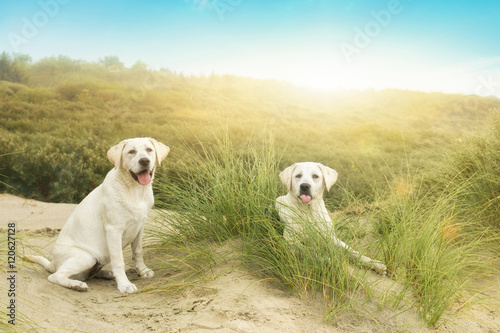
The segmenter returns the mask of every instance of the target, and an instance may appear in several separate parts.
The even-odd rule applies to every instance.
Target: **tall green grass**
[[[343,253],[332,245],[327,235],[320,233],[311,222],[301,236],[305,235],[300,248],[291,247],[282,237],[283,228],[274,211],[275,199],[285,192],[277,174],[286,166],[281,164],[281,155],[275,151],[272,136],[268,141],[257,144],[251,138],[243,145],[235,146],[227,130],[222,137],[216,135],[210,140],[200,141],[190,146],[172,172],[162,175],[156,184],[155,192],[161,207],[175,212],[165,212],[156,235],[165,244],[219,244],[236,239],[242,262],[255,274],[264,278],[269,278],[298,296],[305,298],[314,298],[321,295],[325,311],[325,321],[334,321],[343,313],[353,313],[349,310],[367,308],[374,291],[365,270],[350,264]],[[490,248],[492,237],[477,219],[481,216],[487,218],[488,214],[467,214],[474,207],[483,213],[491,199],[483,197],[474,204],[467,200],[477,179],[459,180],[460,172],[449,183],[435,182],[429,187],[429,175],[411,176],[410,170],[407,177],[390,176],[386,188],[376,188],[377,200],[367,204],[342,187],[345,206],[361,207],[356,218],[363,218],[376,224],[375,233],[361,232],[359,237],[372,236],[371,245],[359,248],[360,241],[356,232],[350,233],[347,241],[361,251],[371,248],[370,256],[383,260],[387,264],[390,278],[402,286],[396,294],[382,291],[384,301],[376,300],[381,304],[391,304],[396,308],[407,307],[406,300],[414,300],[410,305],[429,326],[436,326],[452,306],[458,304],[474,293],[473,282],[488,271],[489,258],[482,250]],[[488,170],[498,170],[495,157],[490,159]],[[496,156],[494,151],[488,149],[481,154]],[[346,230],[346,216],[343,221],[338,221]],[[210,263],[210,254],[204,260]],[[476,140],[491,140],[484,137]],[[487,182],[496,182],[494,177]],[[366,311],[363,316],[371,317]]]
[[[200,142],[194,145],[181,163],[185,164],[185,170],[197,170],[197,172],[175,173],[159,177],[155,190],[157,201],[169,203],[161,208],[175,209],[176,213],[165,212],[163,222],[160,227],[161,233],[155,232],[162,242],[184,246],[183,244],[211,241],[220,244],[231,239],[239,239],[237,250],[244,265],[251,271],[261,277],[269,278],[300,297],[309,298],[322,295],[326,311],[325,319],[333,322],[335,313],[354,306],[354,294],[360,290],[370,288],[365,278],[365,272],[352,268],[348,263],[343,253],[335,248],[328,239],[328,235],[321,234],[311,222],[305,230],[307,240],[301,248],[293,248],[282,239],[283,227],[274,208],[276,198],[284,193],[284,188],[280,182],[278,175],[282,168],[280,155],[274,151],[273,138],[269,138],[256,148],[252,142],[248,142],[243,149],[234,147],[230,136],[227,132],[221,140],[215,136],[211,142]],[[183,169],[177,165],[176,170]]]
[[[459,139],[453,146],[440,149],[442,159],[435,170],[427,170],[417,175],[394,181],[385,192],[379,194],[379,210],[374,214],[380,239],[379,243],[389,269],[389,273],[403,282],[416,298],[416,308],[422,318],[430,325],[435,325],[451,306],[473,292],[473,283],[488,274],[495,274],[495,255],[499,253],[500,199],[500,119],[498,111],[493,110],[491,125],[489,130]]]
[[[448,151],[444,154],[445,158],[437,172],[428,175],[428,182],[437,186],[445,193],[453,192],[457,188],[466,185],[457,201],[460,206],[462,215],[473,216],[476,222],[466,228],[471,231],[479,227],[490,228],[492,233],[498,233],[500,229],[500,109],[493,109],[491,113],[489,128],[479,133],[463,137]]]
[[[394,193],[384,196],[390,200],[380,204],[381,209],[374,214],[380,239],[379,244],[391,277],[405,286],[403,293],[411,292],[415,300],[414,308],[428,325],[434,326],[450,307],[450,306],[466,297],[475,279],[480,276],[487,264],[479,254],[485,243],[485,233],[480,231],[469,232],[466,236],[462,234],[463,226],[475,221],[458,217],[457,201],[463,194],[467,187],[465,183],[461,188],[456,188],[451,192],[437,196],[433,192],[420,193],[417,182],[413,181],[408,184],[408,193]],[[401,305],[402,298],[395,298],[395,306]]]
[[[157,180],[155,193],[158,202],[168,203],[168,207],[180,213],[168,226],[172,233],[191,240],[207,239],[219,242],[235,237],[247,236],[261,232],[261,221],[267,221],[274,208],[274,201],[278,192],[279,181],[275,176],[279,171],[280,156],[273,151],[273,138],[271,137],[259,148],[254,147],[250,142],[237,149],[233,144],[228,132],[221,138],[214,136],[212,141],[201,141],[197,144],[188,145],[188,151],[182,154],[183,158],[176,166],[175,171]]]
[[[344,252],[333,246],[329,235],[320,232],[313,223],[308,223],[300,234],[294,235],[302,239],[300,247],[293,247],[285,242],[281,234],[276,233],[271,224],[268,222],[263,224],[269,229],[268,235],[257,239],[245,239],[241,249],[244,263],[249,269],[263,277],[270,278],[283,288],[295,295],[306,300],[320,299],[320,306],[324,309],[324,322],[336,322],[340,315],[344,314],[355,308],[363,310],[366,300],[360,302],[360,296],[365,297],[372,294],[372,287],[366,276],[366,271],[351,265]]]

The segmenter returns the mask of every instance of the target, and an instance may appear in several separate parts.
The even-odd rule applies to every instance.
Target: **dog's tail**
[[[37,256],[25,255],[27,256],[23,256],[22,259],[38,264],[45,268],[48,272],[53,273],[55,272],[55,266],[53,262],[51,262],[47,259],[41,256]]]

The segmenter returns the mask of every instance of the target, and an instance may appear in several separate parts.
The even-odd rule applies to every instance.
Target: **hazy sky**
[[[394,88],[500,96],[500,1],[375,0],[353,1],[321,0],[207,0],[123,1],[68,0],[12,1],[0,0],[0,51],[30,55],[35,61],[44,57],[63,55],[92,62],[109,55],[116,55],[129,67],[139,59],[154,69],[164,68],[195,74],[226,73],[263,78],[273,78],[321,88]]]

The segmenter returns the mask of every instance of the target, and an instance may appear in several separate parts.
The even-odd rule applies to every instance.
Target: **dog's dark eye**
[[[154,150],[151,148],[147,148],[146,150],[147,152],[151,152]]]
[[[294,177],[299,178],[303,177],[302,176],[302,174],[298,174]]]
[[[313,173],[312,178],[315,179],[319,178],[319,176],[315,174],[314,175]]]
[[[127,153],[132,154],[136,154],[136,150],[131,150]]]

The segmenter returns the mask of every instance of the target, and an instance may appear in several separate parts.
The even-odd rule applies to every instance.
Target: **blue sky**
[[[393,88],[500,96],[500,1],[365,0],[361,1],[314,0],[213,0],[119,1],[71,0],[9,1],[1,0],[0,5],[0,51],[28,54],[35,60],[45,57],[63,55],[92,62],[109,55],[116,55],[129,67],[139,59],[154,69],[165,68],[191,74],[229,73],[260,78],[272,78],[324,89],[343,88],[374,89]]]

